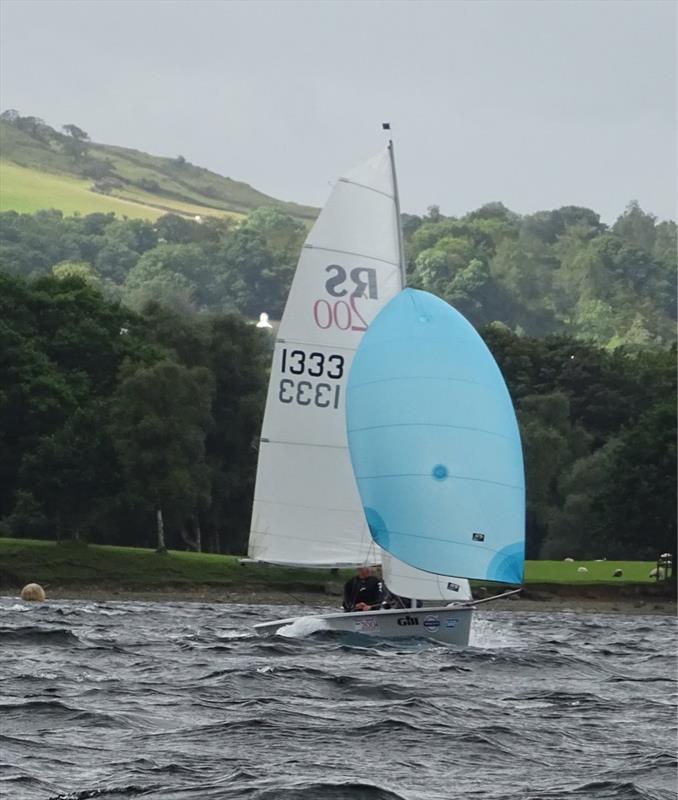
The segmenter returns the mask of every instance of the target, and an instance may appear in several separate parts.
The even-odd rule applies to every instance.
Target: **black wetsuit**
[[[381,607],[381,592],[379,580],[374,576],[370,576],[363,578],[356,576],[347,582],[344,587],[343,607],[345,611],[353,611],[358,603],[366,603],[371,607],[377,609]]]

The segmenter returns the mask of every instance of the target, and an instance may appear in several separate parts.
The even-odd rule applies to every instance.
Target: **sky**
[[[667,0],[498,0],[415,0],[274,0],[269,2],[230,0],[0,0],[0,106],[42,118],[54,127],[75,122],[94,140],[187,159],[282,199],[321,207],[336,177],[377,152],[384,144],[381,121],[392,122],[403,211],[422,214],[433,203],[445,214],[458,216],[495,200],[522,214],[568,205],[590,206],[610,224],[633,198],[661,219],[676,217],[676,4]]]

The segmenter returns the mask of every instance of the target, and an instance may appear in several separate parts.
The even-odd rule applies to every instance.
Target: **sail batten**
[[[370,191],[376,192],[385,196],[390,199],[394,199],[394,195],[380,189],[345,178],[339,178],[339,182],[345,183]]]
[[[398,268],[399,264],[390,260],[377,257],[369,254],[349,251],[327,246],[323,247],[311,244],[305,244],[302,249],[311,250],[322,251],[339,255],[352,256],[369,260],[378,261],[392,266]]]

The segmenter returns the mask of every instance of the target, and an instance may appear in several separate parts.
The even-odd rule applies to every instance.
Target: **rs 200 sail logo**
[[[339,409],[343,401],[343,380],[345,373],[345,355],[319,350],[307,351],[300,342],[294,349],[285,346],[279,349],[280,380],[278,385],[277,398],[280,403],[291,408],[302,407],[333,410]],[[376,269],[365,267],[345,268],[337,264],[330,264],[325,268],[326,276],[324,286],[328,298],[318,298],[313,305],[313,318],[319,329],[364,332],[367,328],[367,323],[355,301],[379,300],[379,290]]]
[[[377,269],[366,267],[355,267],[348,270],[337,264],[330,264],[324,269],[328,276],[325,282],[325,289],[331,300],[323,298],[317,299],[313,305],[313,317],[317,326],[324,330],[331,328],[363,332],[367,329],[367,323],[356,305],[356,299],[378,299]]]

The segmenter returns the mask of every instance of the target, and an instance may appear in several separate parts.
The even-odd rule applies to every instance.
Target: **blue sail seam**
[[[379,425],[351,428],[347,429],[349,434],[366,431],[390,428],[417,427],[447,428],[458,430],[464,430],[483,433],[503,439],[510,442],[515,442],[519,437],[512,437],[499,433],[485,429],[456,425],[450,425],[441,423],[419,422],[413,422],[409,423],[390,423]]]
[[[396,478],[430,478],[430,473],[400,473],[377,475],[356,476],[356,481],[376,480]],[[459,475],[455,475],[449,474],[447,478],[476,482],[499,486],[506,488],[520,490],[524,489],[524,485],[515,485],[492,480]]]

